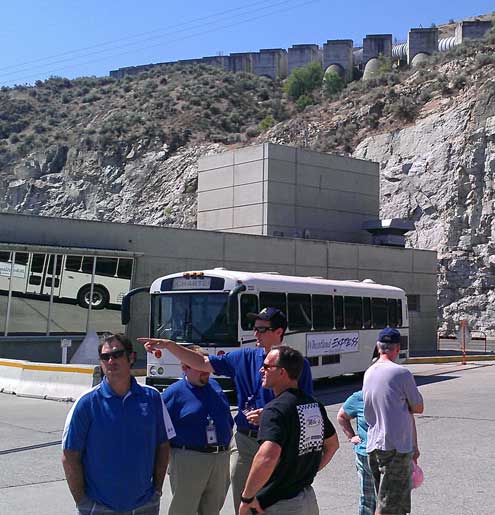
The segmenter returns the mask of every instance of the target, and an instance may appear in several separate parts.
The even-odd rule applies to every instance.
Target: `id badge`
[[[214,424],[215,423],[211,423],[207,425],[206,430],[206,437],[207,445],[217,445],[218,442],[217,437],[216,428]]]

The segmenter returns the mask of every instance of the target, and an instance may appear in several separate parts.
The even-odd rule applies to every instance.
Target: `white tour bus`
[[[39,252],[0,251],[0,290],[4,293],[8,292],[10,288],[15,295],[23,294],[47,296],[51,295],[53,284],[53,295],[55,299],[60,298],[76,300],[81,307],[89,308],[93,267],[95,272],[91,309],[102,309],[111,304],[120,305],[124,294],[129,290],[133,264],[133,260],[129,258],[100,256],[96,257],[96,263],[94,267],[95,256],[67,254],[51,254]]]
[[[249,273],[216,268],[212,270],[178,273],[156,279],[149,290],[151,299],[150,312],[150,337],[167,338],[182,344],[198,344],[211,354],[222,354],[240,348],[254,346],[253,322],[246,317],[248,313],[258,312],[266,306],[277,307],[287,314],[288,327],[282,342],[299,350],[309,361],[314,379],[364,371],[369,365],[376,352],[376,342],[379,331],[386,326],[397,327],[401,333],[401,359],[408,357],[408,320],[406,294],[400,288],[377,284],[368,279],[361,281],[339,281],[320,278],[287,276],[276,273]],[[159,387],[169,384],[181,376],[180,363],[167,351],[157,351],[152,354],[148,353],[147,368],[147,383]],[[123,324],[128,323],[130,318],[130,299],[134,294],[148,289],[139,288],[128,293],[122,303]]]

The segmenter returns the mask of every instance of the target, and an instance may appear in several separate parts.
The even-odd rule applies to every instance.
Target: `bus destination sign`
[[[191,290],[210,289],[211,283],[211,277],[193,278],[178,277],[173,279],[172,290]]]
[[[328,333],[306,334],[306,346],[307,356],[310,357],[322,355],[329,355],[355,352],[359,351],[359,332],[347,332],[345,333]]]

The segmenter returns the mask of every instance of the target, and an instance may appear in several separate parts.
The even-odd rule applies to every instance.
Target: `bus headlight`
[[[163,367],[159,367],[157,371],[159,375],[163,375],[164,371],[164,368]]]
[[[157,371],[155,366],[151,366],[149,370],[150,375],[156,375]]]

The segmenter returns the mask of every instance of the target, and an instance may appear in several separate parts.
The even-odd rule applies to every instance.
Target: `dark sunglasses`
[[[253,330],[255,333],[257,332],[261,334],[263,334],[267,332],[268,331],[274,331],[275,329],[271,327],[256,327],[256,325],[253,329]]]
[[[115,351],[103,353],[100,353],[100,359],[103,361],[109,361],[111,357],[112,358],[117,359],[122,358],[126,352],[125,350],[115,350]]]
[[[284,368],[278,365],[272,365],[264,363],[263,363],[261,367],[262,369],[266,371],[272,368]]]

